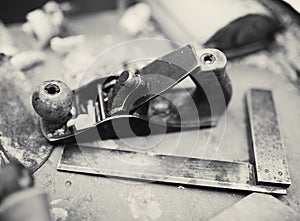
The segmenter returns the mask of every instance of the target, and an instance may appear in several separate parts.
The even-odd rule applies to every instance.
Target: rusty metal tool
[[[92,147],[87,144],[78,146],[77,144],[67,144],[65,148],[58,166],[58,170],[63,171],[83,173],[101,175],[109,177],[115,177],[157,182],[183,184],[201,187],[209,187],[278,194],[286,194],[286,190],[291,183],[289,176],[283,143],[279,131],[279,127],[272,92],[267,90],[253,89],[248,91],[246,98],[248,106],[248,111],[252,146],[250,148],[253,153],[251,162],[231,162],[193,158],[181,157],[169,155],[150,155],[146,153],[139,153],[134,151],[114,150],[104,149],[100,147]],[[129,162],[146,162],[146,164],[137,164]],[[269,172],[265,174],[267,168]]]
[[[253,149],[252,148],[254,166],[256,173],[257,184],[260,184],[288,186],[291,184],[286,157],[279,126],[273,98],[271,90],[251,90],[247,95],[247,102],[249,115],[251,134],[251,138]]]
[[[83,125],[69,125],[67,120],[62,121],[58,125],[57,120],[49,121],[48,116],[41,114],[41,129],[45,137],[51,142],[62,143],[80,141],[89,141],[97,139],[113,139],[122,137],[143,136],[165,132],[169,132],[215,126],[229,103],[232,92],[231,82],[225,70],[227,62],[226,57],[221,51],[214,49],[204,49],[197,52],[191,45],[187,45],[157,59],[134,73],[124,70],[121,75],[112,75],[108,77],[97,79],[73,91],[74,95],[74,101],[73,106],[76,110],[76,114],[68,118],[77,119],[84,116],[85,118]],[[62,100],[64,88],[59,89],[59,85],[53,81],[42,84],[33,96],[33,105],[37,113],[50,113],[55,112],[53,108],[66,110],[66,113],[59,114],[57,119],[62,120],[71,108],[62,107]],[[192,88],[173,88],[189,76],[196,86]],[[39,105],[44,97],[45,105]]]

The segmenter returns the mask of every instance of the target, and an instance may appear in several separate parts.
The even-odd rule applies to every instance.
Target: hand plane
[[[111,139],[135,136],[145,136],[152,134],[164,133],[215,126],[220,116],[224,113],[232,95],[232,88],[230,80],[225,70],[227,61],[225,55],[217,49],[207,49],[195,50],[192,45],[187,45],[171,52],[157,59],[140,69],[134,71],[125,69],[119,73],[95,80],[73,91],[61,81],[45,81],[34,90],[32,97],[32,103],[35,110],[40,116],[40,125],[43,135],[51,142],[62,142],[89,141],[99,139]],[[181,87],[180,82],[189,77],[195,86],[189,88]]]

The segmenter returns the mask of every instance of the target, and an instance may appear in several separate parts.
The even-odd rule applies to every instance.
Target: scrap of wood
[[[280,201],[274,197],[270,195],[265,194],[253,193],[238,202],[231,207],[225,210],[214,217],[209,221],[221,221],[226,220],[237,221],[241,220],[248,221],[278,221],[287,220],[294,221],[299,220],[300,216],[291,208]]]
[[[3,55],[0,58],[0,138],[0,145],[10,161],[19,161],[32,171],[36,170],[45,162],[52,150],[52,147],[41,134],[38,124],[38,118],[32,109],[30,100],[33,89],[32,85],[27,80],[23,73],[15,70],[10,63],[7,57]]]

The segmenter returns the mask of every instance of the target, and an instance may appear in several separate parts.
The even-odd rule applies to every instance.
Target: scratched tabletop
[[[56,146],[48,159],[42,167],[34,173],[37,186],[48,193],[51,207],[51,212],[55,220],[189,220],[207,220],[247,196],[249,192],[223,190],[207,188],[193,188],[189,186],[170,185],[132,181],[105,177],[91,176],[83,174],[60,172],[56,170],[64,146]],[[286,196],[279,196],[280,200],[300,213],[300,177],[299,170],[300,150],[298,146],[300,142],[299,129],[300,117],[300,92],[294,80],[295,68],[292,64],[297,60],[297,56],[284,56],[292,49],[294,54],[299,45],[294,44],[299,34],[299,26],[294,26],[276,38],[280,47],[270,51],[264,51],[233,62],[229,62],[227,70],[233,84],[233,96],[226,113],[222,119],[224,123],[212,129],[184,132],[185,142],[174,154],[178,155],[198,157],[228,161],[249,162],[249,140],[247,126],[245,103],[245,93],[250,88],[264,88],[273,90],[274,98],[286,151],[292,183]],[[114,45],[132,39],[117,28],[118,16],[115,12],[106,12],[102,13],[80,16],[69,20],[69,30],[75,34],[84,34],[87,40],[84,49],[79,50],[81,60],[88,60]],[[75,89],[77,73],[72,73],[72,63],[76,66],[76,57],[62,57],[49,49],[44,49],[47,56],[46,63],[24,72],[26,79],[33,87],[44,80],[57,79],[65,81]],[[32,49],[32,41],[20,31],[20,24],[15,24],[8,27],[17,47],[22,50]],[[184,150],[190,145],[189,136],[192,140],[196,133],[200,136],[200,141],[192,152]],[[158,29],[152,31],[139,37],[163,38]],[[156,145],[156,153],[165,153],[169,151],[167,146]],[[165,139],[171,140],[176,138],[177,134],[168,134]],[[209,139],[209,151],[206,144]],[[147,51],[147,46],[141,50]],[[291,39],[286,43],[285,38]],[[148,142],[137,140],[136,142]]]

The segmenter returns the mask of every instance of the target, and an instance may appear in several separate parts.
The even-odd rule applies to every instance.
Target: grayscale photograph
[[[224,221],[300,221],[300,28],[300,0],[73,0],[2,0],[0,8],[0,221]]]

